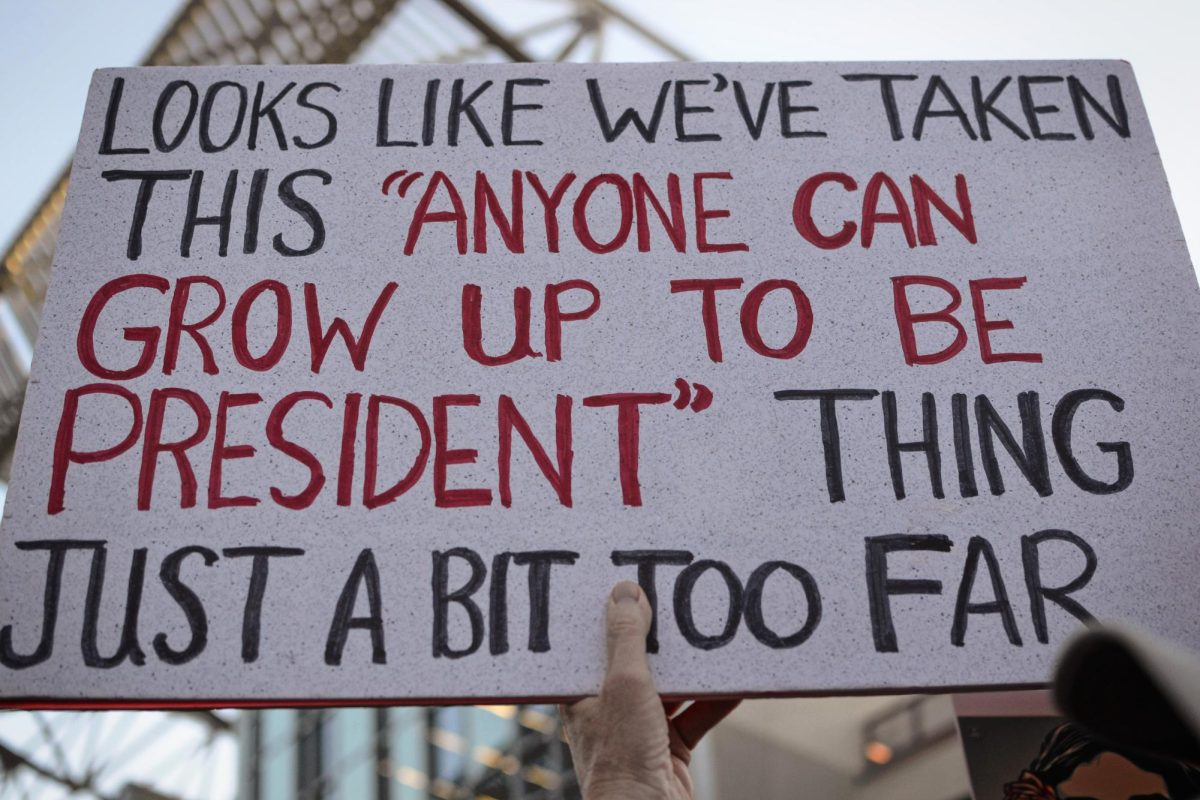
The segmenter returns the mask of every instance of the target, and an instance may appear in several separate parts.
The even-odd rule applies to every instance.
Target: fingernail
[[[611,598],[615,603],[632,602],[636,603],[638,598],[639,590],[637,584],[627,581],[622,581],[615,586],[611,593]]]

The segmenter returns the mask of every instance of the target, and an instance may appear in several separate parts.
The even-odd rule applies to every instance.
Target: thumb
[[[617,584],[611,592],[607,608],[606,638],[608,666],[605,681],[605,689],[610,693],[632,690],[636,692],[654,691],[646,651],[645,643],[652,617],[652,613],[648,601],[638,585],[627,580]]]

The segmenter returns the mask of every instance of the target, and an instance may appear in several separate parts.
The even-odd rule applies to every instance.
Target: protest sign
[[[668,694],[819,693],[1042,683],[1057,644],[1091,617],[1126,619],[1190,646],[1200,645],[1196,602],[1200,296],[1134,76],[1125,62],[370,66],[100,70],[87,104],[0,537],[0,692],[11,702],[276,702],[568,697],[595,691],[602,670],[604,597],[618,579],[640,580],[657,608],[649,643],[660,688]]]

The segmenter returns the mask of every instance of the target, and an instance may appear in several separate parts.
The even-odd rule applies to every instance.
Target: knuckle
[[[606,694],[628,694],[644,689],[650,683],[647,675],[640,671],[621,667],[617,667],[609,672],[605,679],[604,688]]]
[[[622,613],[613,615],[608,622],[608,634],[611,639],[618,640],[641,637],[645,635],[642,620],[634,615]]]

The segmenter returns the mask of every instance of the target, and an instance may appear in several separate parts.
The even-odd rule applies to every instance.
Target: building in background
[[[284,709],[252,712],[10,712],[0,716],[0,797],[227,798],[237,794],[245,800],[364,798],[368,800],[578,798],[579,790],[553,707],[533,705],[427,708]],[[686,59],[685,54],[618,8],[598,0],[187,0],[144,61],[151,65],[325,63],[383,63]],[[967,779],[947,698],[872,698],[748,702],[702,744],[693,763],[698,800],[752,796],[760,800],[803,796],[832,800],[958,799],[967,796]],[[68,180],[64,169],[5,252],[0,271],[0,478],[6,480]]]
[[[554,707],[538,705],[419,708],[278,709],[244,715],[242,724],[241,797],[245,800],[281,800],[285,798],[340,800],[460,800],[578,799],[580,794]]]
[[[555,708],[546,705],[421,708],[284,709],[244,713],[241,722],[240,800],[502,800],[579,800],[581,795]],[[968,779],[949,696],[921,696],[908,698],[845,698],[749,701],[702,742],[691,763],[696,800],[908,800],[967,800]]]

